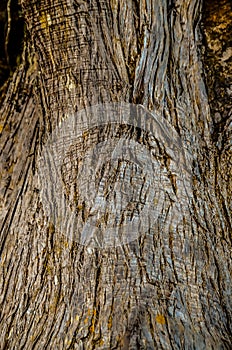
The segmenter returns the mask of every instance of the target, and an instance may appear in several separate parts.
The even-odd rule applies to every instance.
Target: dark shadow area
[[[202,23],[203,43],[203,64],[204,68],[206,85],[208,90],[208,95],[212,118],[213,118],[213,135],[214,141],[218,140],[219,135],[223,130],[231,112],[232,106],[232,0],[204,0],[203,3]]]
[[[1,0],[0,3],[0,88],[5,83],[12,74],[21,61],[21,56],[23,48],[24,32],[24,22],[20,5],[18,4],[18,0]]]

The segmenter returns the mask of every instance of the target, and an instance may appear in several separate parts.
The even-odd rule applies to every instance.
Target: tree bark
[[[1,195],[1,275],[1,316],[0,321],[1,349],[231,349],[231,169],[231,67],[231,46],[223,31],[231,29],[231,3],[227,1],[204,3],[204,27],[201,31],[201,3],[197,0],[172,1],[154,0],[93,0],[89,1],[75,0],[36,1],[22,0],[22,8],[27,28],[21,62],[14,73],[2,102],[0,115],[1,149]],[[84,226],[91,218],[96,198],[91,190],[91,180],[84,186],[91,169],[96,170],[94,188],[104,186],[105,199],[114,195],[114,184],[121,179],[126,188],[135,177],[136,209],[127,210],[133,219],[139,212],[142,225],[132,238],[117,244],[91,245],[89,241],[82,242],[66,216],[53,218],[56,197],[66,198],[71,211]],[[112,152],[120,142],[124,145],[120,149],[132,152],[129,145],[136,145],[135,164],[142,164],[140,168],[129,162],[121,153],[116,168],[104,154],[104,150]],[[64,194],[60,197],[50,172],[60,154],[62,158],[61,174]],[[100,219],[100,227],[109,225],[110,210],[108,205]],[[67,139],[59,134],[70,127],[70,119],[76,132],[70,131],[77,139]],[[148,196],[152,197],[152,213],[147,220],[144,209]],[[151,163],[154,170],[153,181],[141,172]],[[98,122],[103,112],[109,119],[107,124]],[[128,111],[128,119],[122,123],[119,116]],[[118,201],[125,205],[122,189]],[[112,198],[115,209],[118,202]],[[86,128],[82,126],[86,117]],[[154,215],[154,206],[158,207]]]

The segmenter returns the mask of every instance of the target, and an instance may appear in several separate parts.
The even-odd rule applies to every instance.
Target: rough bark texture
[[[1,349],[231,349],[231,169],[232,165],[231,156],[231,48],[224,30],[231,31],[231,1],[221,1],[218,9],[216,1],[204,3],[204,30],[200,35],[201,3],[197,0],[172,1],[152,0],[93,0],[89,1],[75,0],[22,0],[23,13],[27,27],[21,63],[14,74],[2,103],[0,120],[1,144],[0,202],[1,248],[1,314],[0,319]],[[168,121],[178,133],[187,156],[188,167],[192,169],[192,184],[188,189],[188,199],[177,196],[180,183],[175,181],[168,152],[159,144],[159,156],[166,193],[157,223],[133,242],[112,249],[91,249],[67,238],[67,234],[61,234],[49,219],[40,197],[41,184],[37,175],[39,154],[50,135],[61,122],[84,108],[101,103],[122,101],[142,105],[155,115]],[[83,142],[91,143],[91,139],[107,140],[112,137],[112,130],[95,128],[87,135],[83,135]],[[181,211],[181,221],[173,220],[177,202]],[[132,129],[124,132],[136,141],[136,131]],[[87,213],[84,206],[77,203],[85,221]],[[72,189],[71,177],[66,176],[66,183]],[[143,134],[141,143],[151,142]]]

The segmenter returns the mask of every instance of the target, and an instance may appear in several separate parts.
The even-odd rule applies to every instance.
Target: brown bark
[[[36,1],[22,0],[22,6],[28,34],[25,40],[22,62],[14,74],[1,107],[1,275],[1,311],[0,326],[1,349],[229,349],[231,342],[231,262],[230,258],[231,240],[231,144],[230,88],[226,83],[229,52],[228,48],[212,58],[208,46],[213,47],[208,12],[220,26],[222,18],[231,26],[230,1],[223,1],[222,12],[209,9],[209,3],[205,3],[205,26],[203,37],[200,31],[201,6],[198,0],[172,1],[97,0],[87,1]],[[171,159],[172,144],[162,144],[162,135],[156,139],[157,147],[155,157],[150,135],[143,130],[139,137],[135,128],[124,128],[120,126],[96,127],[83,134],[69,150],[64,176],[67,194],[85,223],[88,217],[88,209],[76,196],[72,166],[80,152],[84,153],[98,142],[109,141],[117,128],[118,134],[143,145],[150,151],[152,161],[160,164],[160,181],[163,185],[165,195],[156,224],[131,241],[116,247],[91,248],[57,229],[47,212],[40,194],[43,184],[38,176],[39,157],[58,126],[72,115],[78,116],[81,110],[98,104],[111,103],[129,103],[145,106],[148,116],[174,127],[173,138],[182,142],[180,153],[185,156],[187,169],[191,169],[191,181],[182,196],[183,179]],[[216,75],[210,76],[208,67],[214,58],[222,68],[220,89],[226,88],[227,94],[217,102],[211,84]],[[216,112],[220,114],[220,122],[215,121]],[[180,213],[176,222],[176,208]],[[99,172],[97,181],[104,177]],[[133,172],[130,163],[126,169]]]

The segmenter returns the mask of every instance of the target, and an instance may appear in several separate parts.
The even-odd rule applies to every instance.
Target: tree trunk
[[[232,166],[231,149],[231,47],[229,31],[232,21],[230,1],[204,1],[203,27],[200,31],[202,5],[198,0],[171,1],[155,0],[88,0],[22,1],[23,15],[27,26],[21,62],[12,77],[2,101],[0,118],[1,146],[1,215],[1,315],[0,324],[2,349],[231,349],[231,170]]]

